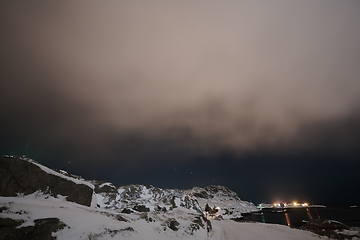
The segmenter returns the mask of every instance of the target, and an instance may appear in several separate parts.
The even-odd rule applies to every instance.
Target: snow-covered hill
[[[212,239],[223,240],[249,239],[254,240],[262,239],[273,240],[311,240],[328,239],[309,232],[290,228],[286,226],[272,224],[254,223],[242,223],[226,220],[220,221],[211,219],[212,230],[207,237],[206,224],[200,215],[191,210],[180,207],[164,212],[156,212],[125,214],[117,211],[88,207],[56,198],[44,196],[38,193],[20,197],[0,197],[1,224],[0,231],[0,239],[4,240],[21,239],[31,240],[36,239],[48,240],[52,239],[65,240],[79,240],[83,239],[92,240],[122,239],[137,240],[191,239],[198,240]],[[8,225],[4,227],[5,219]],[[12,231],[16,227],[16,232]]]
[[[228,219],[241,217],[241,213],[245,213],[258,211],[255,205],[249,202],[241,200],[236,193],[223,186],[210,186],[203,188],[195,187],[189,190],[167,189],[163,189],[151,186],[152,185],[132,185],[116,187],[110,183],[91,182],[95,185],[95,195],[96,193],[98,207],[106,209],[120,210],[124,212],[135,212],[164,211],[178,207],[182,207],[194,210],[199,213],[203,213],[206,204],[217,209],[216,217],[219,217]]]
[[[147,185],[131,185],[117,187],[108,182],[88,181],[63,171],[55,171],[24,157],[0,157],[1,172],[0,185],[0,240],[37,239],[49,240],[58,239],[87,239],[91,240],[110,239],[196,239],[274,239],[278,240],[299,239],[321,239],[316,235],[310,232],[293,229],[285,226],[256,223],[239,223],[225,219],[238,219],[242,213],[257,211],[256,207],[251,203],[241,200],[236,193],[223,186],[210,186],[203,188],[195,187],[189,190],[167,189],[162,189]],[[207,204],[210,209],[206,215],[204,211]],[[71,192],[80,190],[75,195]]]
[[[249,202],[241,200],[236,193],[225,187],[221,186],[209,186],[204,188],[196,187],[188,190],[168,189],[163,189],[148,185],[140,185],[114,186],[111,182],[95,181],[87,181],[78,176],[71,175],[64,170],[55,171],[32,160],[25,157],[20,157],[2,156],[0,160],[1,167],[0,172],[2,176],[0,180],[0,196],[8,196],[27,195],[39,191],[52,197],[63,196],[69,201],[78,203],[84,205],[130,213],[165,211],[178,207],[182,207],[193,210],[198,213],[203,214],[206,203],[212,208],[217,208],[216,216],[229,219],[234,218],[240,218],[242,213],[246,213],[258,211],[255,205]]]

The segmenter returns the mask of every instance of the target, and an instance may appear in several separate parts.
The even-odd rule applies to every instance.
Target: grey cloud
[[[2,9],[4,37],[1,49],[5,54],[1,57],[2,69],[2,109],[6,109],[8,116],[4,117],[8,131],[36,132],[45,139],[51,139],[58,143],[79,145],[79,141],[94,148],[105,149],[115,134],[121,139],[134,133],[146,142],[156,139],[167,139],[175,144],[204,151],[229,149],[241,152],[260,149],[290,149],[305,145],[296,143],[296,138],[307,139],[308,134],[302,134],[303,125],[324,129],[317,124],[351,116],[359,110],[360,71],[357,65],[360,61],[359,4],[354,1],[300,1],[229,1],[225,2],[205,1],[171,3],[166,1],[146,2],[85,2],[81,1],[39,2],[35,4],[15,2],[6,4]],[[317,138],[326,138],[327,129],[315,131]],[[29,125],[13,122],[25,115]]]

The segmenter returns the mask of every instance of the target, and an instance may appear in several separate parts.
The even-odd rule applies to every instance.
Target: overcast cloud
[[[360,51],[360,5],[359,1],[265,1],[258,1],[32,1],[11,1],[1,4],[1,78],[0,89],[1,125],[5,136],[19,136],[49,144],[56,144],[81,155],[84,149],[98,155],[114,150],[118,144],[117,153],[125,155],[129,152],[136,152],[136,145],[143,144],[139,159],[154,151],[177,151],[181,149],[203,153],[231,150],[239,153],[259,150],[274,151],[324,150],[354,152],[359,141]]]

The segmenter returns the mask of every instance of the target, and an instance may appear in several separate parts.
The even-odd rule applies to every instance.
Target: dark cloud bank
[[[152,184],[162,187],[190,187],[194,185],[223,184],[236,189],[241,197],[260,201],[262,194],[269,201],[282,194],[322,200],[333,195],[332,189],[339,184],[343,190],[338,193],[359,202],[360,197],[351,193],[349,185],[360,182],[353,169],[359,167],[360,119],[360,67],[360,28],[359,3],[355,1],[213,1],[150,2],[86,1],[12,1],[1,4],[1,70],[0,95],[2,152],[22,152],[27,142],[31,142],[28,152],[54,166],[71,168],[89,177],[95,172],[102,178],[122,184],[135,182]],[[314,197],[314,186],[321,188]],[[323,179],[333,179],[329,186]],[[272,178],[273,184],[264,182]]]

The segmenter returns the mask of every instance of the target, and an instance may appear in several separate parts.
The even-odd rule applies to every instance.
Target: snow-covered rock
[[[197,199],[198,202],[204,209],[207,203],[211,208],[219,210],[214,214],[216,218],[220,216],[224,219],[237,219],[241,218],[241,213],[248,213],[260,211],[253,203],[246,201],[241,200],[236,193],[223,186],[211,185],[204,188],[194,187],[193,189],[184,191],[189,195]]]
[[[196,187],[189,190],[167,189],[163,189],[148,185],[131,185],[115,187],[113,184],[104,182],[98,182],[94,181],[95,191],[97,198],[98,207],[106,209],[117,210],[128,212],[133,211],[137,212],[160,211],[164,211],[178,207],[183,207],[194,210],[199,213],[204,213],[206,204],[207,204],[218,209],[216,216],[229,219],[240,218],[242,213],[246,213],[258,211],[258,208],[253,204],[249,202],[241,200],[236,193],[225,187],[212,185],[204,188]]]
[[[113,184],[109,182],[97,181],[86,181],[80,177],[72,175],[64,170],[55,171],[25,157],[14,157],[4,156],[0,158],[1,173],[0,186],[0,196],[12,196],[32,194],[36,192],[54,197],[64,198],[68,201],[74,202],[88,206],[98,207],[104,209],[116,210],[120,212],[130,213],[149,212],[162,212],[179,207],[184,207],[197,213],[204,214],[204,209],[207,203],[212,208],[218,209],[216,216],[229,219],[241,217],[241,213],[258,211],[254,204],[241,200],[236,193],[225,187],[212,185],[204,188],[196,187],[188,190],[168,189],[163,189],[148,185],[130,185],[117,187]]]
[[[18,157],[0,156],[0,196],[8,196],[27,195],[39,191],[50,196],[56,197],[57,196],[65,196],[66,200],[87,206],[91,205],[94,186],[89,182],[60,173],[46,167],[32,160],[25,157]]]
[[[329,239],[326,237],[320,237],[313,233],[275,224],[251,223],[240,223],[226,220],[220,221],[211,220],[212,230],[207,234],[205,220],[189,209],[178,207],[166,212],[156,212],[125,214],[115,211],[88,207],[51,197],[45,198],[29,195],[21,197],[0,197],[0,240],[7,240],[24,239],[33,240],[37,239],[50,240],[79,240],[83,239],[98,240],[114,239],[143,240],[158,239],[156,240],[174,239],[215,240],[240,239],[255,240],[259,239],[278,240],[308,240]]]
[[[98,182],[92,182],[95,186],[95,193],[97,197],[97,202],[99,207],[102,208],[116,210],[126,210],[131,209],[137,212],[152,211],[164,211],[178,207],[184,207],[191,208],[196,211],[203,212],[196,202],[186,199],[185,201],[185,194],[183,191],[176,189],[163,189],[148,185],[129,185],[116,187],[110,183]]]

